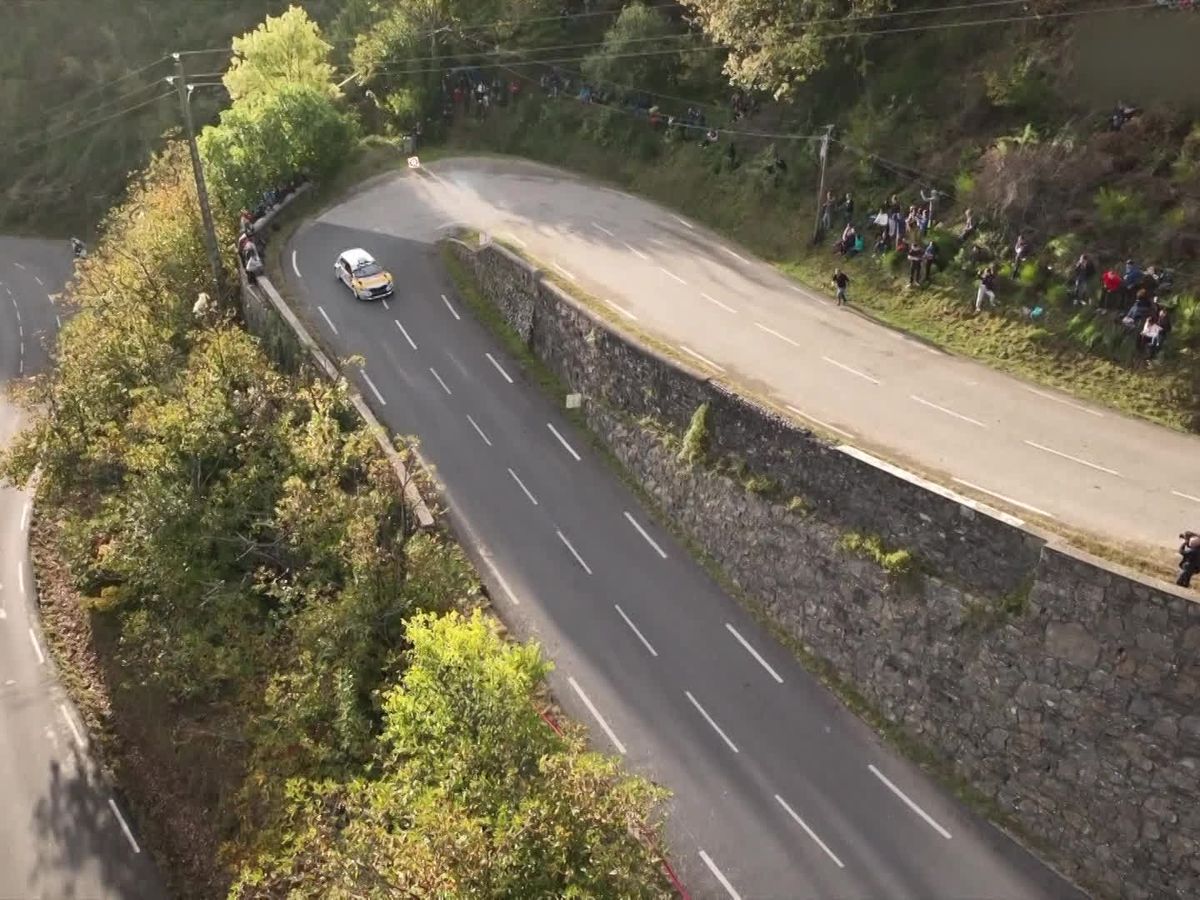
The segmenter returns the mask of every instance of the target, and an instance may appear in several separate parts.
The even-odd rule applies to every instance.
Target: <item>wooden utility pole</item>
[[[205,239],[212,269],[213,289],[213,301],[220,303],[222,265],[216,233],[203,172],[203,167],[196,140],[195,130],[190,108],[190,88],[187,83],[183,59],[180,53],[172,54],[176,67],[175,84],[179,95],[186,136],[188,141],[201,215]]]
[[[813,236],[814,243],[820,242],[821,234],[821,221],[822,207],[824,203],[825,195],[826,166],[830,141],[834,125],[827,125],[821,140],[820,151],[820,174],[817,195],[816,212]]]

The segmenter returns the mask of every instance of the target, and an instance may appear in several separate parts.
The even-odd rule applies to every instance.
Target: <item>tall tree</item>
[[[853,36],[859,23],[855,19],[876,14],[891,7],[891,0],[681,0],[684,6],[694,11],[696,20],[714,42],[730,49],[725,71],[734,82],[744,87],[771,92],[779,98],[786,95],[809,76],[826,65],[831,51],[840,41]]]
[[[222,81],[234,101],[245,100],[253,102],[271,97],[287,86],[307,87],[334,96],[339,92],[333,82],[334,68],[328,61],[332,47],[323,39],[319,27],[301,7],[291,6],[283,14],[268,18],[255,30],[233,40],[234,57]]]
[[[678,70],[680,58],[678,54],[662,51],[681,46],[677,29],[660,10],[638,2],[625,7],[613,25],[605,34],[602,47],[583,62],[583,73],[592,81],[626,85],[632,88],[642,87],[649,89],[669,86]]]

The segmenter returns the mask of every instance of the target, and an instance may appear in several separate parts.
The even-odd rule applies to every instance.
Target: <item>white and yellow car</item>
[[[392,296],[394,292],[394,280],[391,274],[381,267],[369,253],[362,249],[350,249],[341,253],[335,264],[335,277],[349,288],[358,300],[371,300]]]

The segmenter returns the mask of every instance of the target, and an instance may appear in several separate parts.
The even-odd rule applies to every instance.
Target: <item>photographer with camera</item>
[[[1191,531],[1187,531],[1180,535],[1182,542],[1179,552],[1181,556],[1180,567],[1180,574],[1175,584],[1184,587],[1189,587],[1192,576],[1200,571],[1200,534]]]

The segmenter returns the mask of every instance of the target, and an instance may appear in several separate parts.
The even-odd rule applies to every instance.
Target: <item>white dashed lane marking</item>
[[[578,563],[590,577],[593,573],[591,569],[573,545],[559,529],[556,533],[561,542],[564,544]]]
[[[625,745],[618,739],[615,733],[601,714],[573,677],[569,677],[568,682],[621,755],[626,755]]]
[[[854,375],[875,385],[878,385],[882,382],[867,374],[835,360],[827,356],[821,356],[822,360],[850,374]]]
[[[1121,474],[1117,471],[1106,467],[1063,452],[1032,441],[1026,440],[1024,443],[1042,451],[1110,475],[1117,478],[1122,478]]]
[[[581,460],[580,456],[557,429],[551,423],[547,423],[547,427],[555,437],[571,456],[577,461]]]
[[[339,334],[338,330],[329,316],[321,306],[318,306],[318,310],[335,336]]]
[[[489,353],[485,353],[486,357],[491,364],[509,384],[513,384],[513,378],[509,375],[495,358]]]
[[[699,856],[709,870],[722,886],[732,900],[742,900],[741,896],[707,853],[702,848],[699,852]]]
[[[461,317],[449,300],[445,294],[441,295],[441,299],[456,321],[461,320]]]
[[[951,834],[939,824],[927,813],[877,769],[872,763],[868,767],[872,774],[878,779],[915,813],[920,817],[945,839],[951,839]]]
[[[615,609],[629,627],[652,656],[657,657],[658,653],[633,622],[630,618],[619,605],[614,604]]]
[[[413,350],[417,350],[418,349],[417,345],[399,320],[394,320],[396,325]]]

